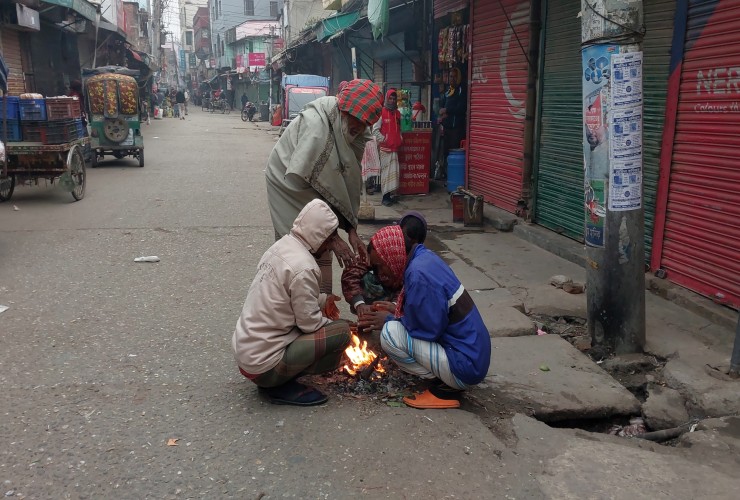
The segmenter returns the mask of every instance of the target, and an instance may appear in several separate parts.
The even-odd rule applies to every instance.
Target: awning
[[[346,29],[353,25],[360,17],[360,10],[348,13],[336,15],[323,19],[316,28],[316,36],[318,41],[322,42],[341,33]]]
[[[122,29],[117,27],[113,24],[101,18],[98,27],[103,30],[108,31],[117,35],[125,41],[126,39],[126,33]]]
[[[91,21],[95,21],[97,14],[96,8],[85,0],[43,0],[45,3],[52,4],[71,9]]]

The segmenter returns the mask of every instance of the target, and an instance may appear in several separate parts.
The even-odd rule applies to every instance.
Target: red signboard
[[[403,133],[403,143],[399,152],[400,174],[400,183],[398,191],[399,195],[420,194],[427,194],[429,190],[432,138],[431,129],[421,129],[417,131]]]
[[[266,60],[265,53],[248,53],[248,66],[257,66],[264,67],[266,64]]]

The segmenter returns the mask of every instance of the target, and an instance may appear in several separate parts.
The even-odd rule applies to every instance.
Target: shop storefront
[[[528,92],[534,72],[536,60],[530,59],[532,9],[529,0],[506,0],[494,1],[474,0],[471,4],[470,14],[472,38],[469,71],[469,132],[467,142],[467,184],[471,190],[484,196],[485,201],[510,212],[516,212],[522,205],[522,200],[528,196],[531,164],[525,161],[526,139],[531,130],[534,110],[534,92]]]
[[[535,187],[534,222],[582,242],[584,230],[584,180],[582,150],[581,83],[581,26],[577,16],[581,7],[581,0],[549,0],[543,12],[544,26],[542,37],[541,83],[535,149]],[[643,0],[646,31],[643,47],[645,62],[643,83],[645,98],[643,132],[644,183],[643,198],[645,209],[645,247],[648,257],[651,250],[661,139],[664,126],[664,118],[675,3],[662,0]]]
[[[740,92],[740,53],[736,49],[740,42],[740,2],[733,0],[682,0],[677,3],[676,30],[671,67],[665,136],[662,150],[652,260],[652,267],[663,271],[668,280],[710,297],[720,303],[740,308],[740,194],[740,170],[737,159],[740,155]]]

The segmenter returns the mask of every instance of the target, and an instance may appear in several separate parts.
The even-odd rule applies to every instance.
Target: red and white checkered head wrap
[[[393,274],[393,277],[397,279],[399,283],[402,282],[406,264],[406,253],[404,237],[401,227],[397,225],[383,227],[372,236],[371,241],[372,246],[382,260],[390,269]]]

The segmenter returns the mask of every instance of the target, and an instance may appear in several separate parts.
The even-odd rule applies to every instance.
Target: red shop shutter
[[[734,307],[740,307],[740,162],[740,51],[736,50],[740,43],[740,3],[736,0],[690,0],[675,129],[668,187],[660,266],[665,269],[669,280]]]
[[[434,0],[434,18],[436,19],[444,16],[449,13],[458,11],[463,9],[468,6],[468,0]]]
[[[8,83],[8,94],[17,96],[25,92],[24,74],[23,72],[20,37],[19,32],[6,28],[0,28],[2,31],[2,56],[9,70]]]
[[[472,51],[471,55],[472,75],[469,87],[470,115],[467,148],[468,185],[471,190],[484,195],[485,201],[511,212],[516,212],[517,203],[522,196],[525,112],[527,93],[528,63],[525,55],[528,51],[529,39],[530,2],[518,0],[485,1],[478,0],[474,5],[472,16]]]

